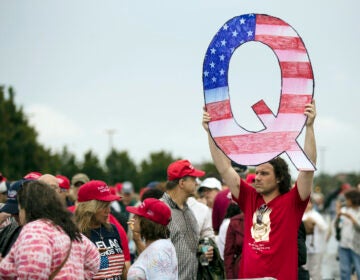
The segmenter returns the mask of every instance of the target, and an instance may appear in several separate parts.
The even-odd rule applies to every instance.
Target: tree
[[[206,162],[201,164],[201,169],[206,172],[205,176],[208,177],[213,177],[219,178],[220,176],[220,175],[217,170],[215,165],[211,162]]]
[[[27,173],[31,171],[43,170],[45,172],[50,172],[56,163],[56,157],[50,153],[50,150],[46,149],[37,142],[37,133],[34,128],[29,125],[28,120],[23,111],[22,107],[17,107],[14,102],[15,91],[11,87],[8,89],[8,98],[5,97],[5,87],[1,86],[0,89],[0,150],[1,157],[0,166],[0,171],[10,180],[16,180],[21,178]]]
[[[156,152],[150,154],[150,160],[143,160],[140,165],[140,174],[139,179],[141,187],[145,187],[149,182],[154,181],[167,181],[167,175],[166,171],[168,166],[171,162],[175,161],[171,154],[164,151]]]
[[[89,151],[85,153],[84,157],[84,161],[82,167],[80,171],[86,174],[87,174],[90,179],[101,180],[106,181],[106,173],[102,167],[98,158],[90,149]]]
[[[62,153],[58,156],[59,158],[59,164],[57,173],[61,174],[68,177],[71,181],[72,176],[80,172],[80,163],[77,162],[76,159],[75,155],[70,153],[65,145],[62,150]]]
[[[107,169],[107,180],[108,184],[112,185],[118,182],[131,181],[135,187],[138,183],[138,174],[137,167],[133,160],[129,156],[127,151],[123,151],[119,152],[114,149],[112,149],[108,156],[107,156],[105,160],[105,164]]]

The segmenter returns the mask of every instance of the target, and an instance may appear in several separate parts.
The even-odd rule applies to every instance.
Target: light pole
[[[108,135],[109,141],[109,151],[110,153],[113,148],[113,136],[116,132],[116,130],[114,129],[108,129],[105,131]]]

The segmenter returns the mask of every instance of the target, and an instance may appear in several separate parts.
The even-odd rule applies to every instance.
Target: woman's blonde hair
[[[109,207],[109,202],[100,201],[96,200],[92,200],[84,202],[79,202],[76,207],[75,214],[75,221],[77,225],[80,230],[84,235],[89,236],[90,232],[93,226],[97,222],[95,216],[97,211],[101,209]],[[101,224],[106,227],[106,228],[110,230],[112,226],[108,222],[104,224]]]

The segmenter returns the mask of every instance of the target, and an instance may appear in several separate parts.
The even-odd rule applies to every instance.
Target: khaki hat
[[[90,181],[89,177],[85,174],[83,173],[80,173],[76,174],[72,177],[71,182],[71,183],[73,186],[77,183],[82,182],[80,183],[84,184]]]

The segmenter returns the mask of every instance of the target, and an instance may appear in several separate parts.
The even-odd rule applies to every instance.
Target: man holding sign
[[[278,157],[256,166],[256,174],[255,181],[252,186],[245,182],[232,167],[230,159],[218,148],[210,134],[209,125],[212,117],[205,111],[203,115],[203,126],[208,133],[209,145],[212,157],[218,171],[228,186],[234,199],[239,205],[245,216],[245,225],[243,249],[240,267],[239,278],[248,278],[271,277],[280,280],[297,279],[298,256],[297,241],[298,229],[312,189],[314,170],[300,170],[295,186],[291,189],[291,178],[287,164],[282,158]],[[314,122],[316,114],[315,100],[305,106],[304,113],[307,118],[306,125],[304,151],[309,160],[315,165],[316,161],[316,146],[314,130]],[[256,145],[254,149],[256,154]]]

